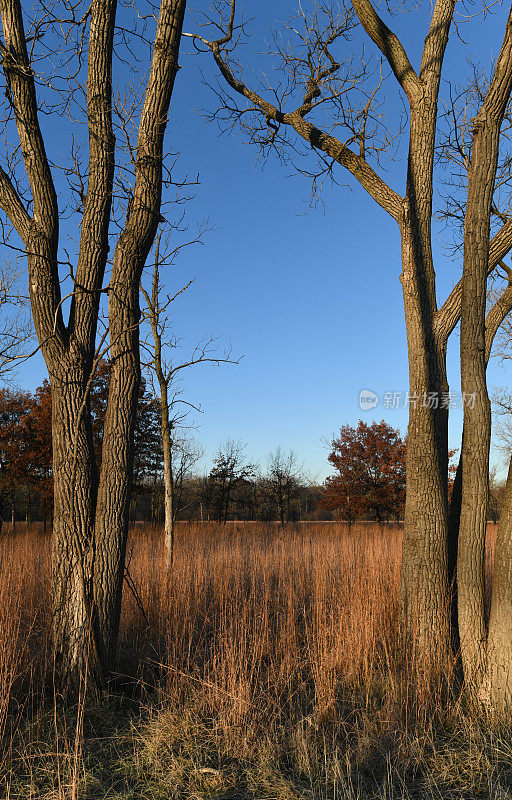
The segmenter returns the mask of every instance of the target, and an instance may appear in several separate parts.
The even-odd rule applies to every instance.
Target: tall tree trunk
[[[491,426],[490,405],[487,393],[485,323],[490,234],[490,217],[495,185],[501,125],[512,87],[512,11],[507,21],[505,37],[486,97],[474,121],[472,155],[464,229],[464,257],[461,320],[461,388],[466,400],[464,407],[463,474],[457,569],[458,583],[458,616],[464,677],[469,692],[474,696],[478,695],[485,677],[487,652],[487,634],[484,603],[484,562],[489,483],[489,457]],[[502,588],[498,580],[496,602],[500,607]],[[507,563],[502,549],[501,564]]]
[[[512,460],[511,458],[500,517],[494,559],[493,583],[492,598],[487,647],[487,673],[482,692],[484,701],[494,712],[508,720],[512,706]]]
[[[165,374],[162,353],[162,338],[163,326],[161,320],[162,308],[160,304],[159,293],[160,235],[157,239],[151,298],[142,286],[141,288],[146,300],[154,341],[154,352],[152,363],[159,385],[160,399],[160,428],[164,460],[164,539],[166,555],[166,562],[168,569],[172,566],[174,555],[175,491],[172,458],[172,449],[170,411],[168,394],[172,371]]]
[[[120,616],[131,493],[131,483],[133,459],[133,437],[140,376],[137,341],[135,346],[130,345],[117,352],[117,348],[111,347],[113,361],[102,445],[102,459],[95,524],[96,534],[96,545],[93,588],[94,604],[98,617],[103,662],[107,672],[112,670],[115,663]],[[131,333],[136,335],[136,329]]]
[[[402,198],[390,189],[369,166],[362,152],[359,157],[341,141],[316,127],[307,117],[316,90],[321,91],[312,78],[300,108],[287,113],[276,107],[245,85],[240,74],[231,72],[226,42],[230,44],[233,32],[232,18],[227,37],[209,44],[216,63],[231,89],[249,100],[252,106],[278,125],[289,124],[308,143],[348,169],[375,200],[399,224],[402,241],[402,277],[409,358],[410,392],[418,397],[417,404],[433,393],[439,403],[442,393],[448,390],[446,375],[446,339],[439,338],[435,328],[437,311],[434,269],[431,246],[431,228],[434,156],[438,93],[444,56],[454,12],[454,0],[436,0],[418,74],[413,67],[401,42],[378,15],[370,0],[352,0],[353,7],[363,28],[387,60],[409,103],[410,115],[410,133],[406,196]],[[440,651],[447,653],[449,646],[449,629],[447,615],[447,410],[423,408],[411,403],[409,420],[407,466],[407,497],[405,518],[402,575],[403,616],[406,626],[417,641],[418,651],[428,659]]]
[[[463,425],[461,453],[453,484],[449,507],[448,526],[448,545],[447,549],[448,561],[448,579],[450,590],[451,622],[452,648],[455,655],[459,656],[460,646],[460,640],[458,626],[458,604],[457,571],[458,542],[462,501],[463,469],[464,429]],[[508,286],[487,314],[485,321],[485,362],[487,367],[495,337],[503,321],[512,308],[512,273],[506,265],[502,264],[509,277]]]
[[[410,396],[407,450],[407,486],[402,561],[401,591],[404,620],[407,628],[414,637],[420,656],[429,659],[438,656],[441,664],[446,657],[449,645],[447,555],[447,481],[448,459],[448,411],[440,406],[442,393],[448,390],[445,367],[445,349],[438,344],[432,330],[433,304],[432,288],[426,281],[425,270],[417,263],[426,244],[417,226],[411,227],[406,221],[402,233],[402,281],[408,345]]]
[[[52,549],[52,614],[53,638],[62,686],[65,691],[77,689],[87,668],[100,680],[102,669],[97,659],[97,642],[95,635],[91,591],[91,578],[93,562],[94,507],[95,503],[94,490],[96,480],[92,439],[88,415],[83,413],[84,392],[83,379],[80,371],[70,371],[52,377],[52,424],[54,491],[54,519]]]
[[[175,517],[174,508],[174,494],[172,464],[172,454],[171,427],[169,418],[168,385],[162,373],[159,377],[162,439],[164,462],[164,537],[167,568],[172,567],[174,556],[174,521]]]

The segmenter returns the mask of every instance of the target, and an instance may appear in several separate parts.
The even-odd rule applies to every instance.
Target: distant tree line
[[[327,459],[336,472],[320,484],[308,478],[292,450],[287,452],[280,447],[270,452],[263,467],[246,459],[244,443],[229,440],[218,449],[209,471],[199,475],[197,466],[203,452],[194,440],[178,429],[172,435],[172,464],[173,520],[199,520],[225,523],[232,520],[277,521],[281,524],[303,520],[337,519],[352,522],[360,518],[379,522],[403,519],[405,492],[405,465],[406,441],[384,421],[368,425],[361,420],[355,428],[345,424],[329,441],[330,453]],[[51,387],[45,380],[33,393],[6,388],[0,390],[0,527],[5,522],[42,521],[45,531],[53,516],[53,476],[51,422]],[[161,525],[164,521],[165,495],[159,403],[142,383],[138,401],[134,471],[135,482],[131,508],[131,520]],[[101,466],[101,445],[109,376],[109,364],[105,361],[99,365],[90,396],[94,448]],[[491,507],[496,519],[498,497]]]
[[[204,452],[184,431],[174,430],[172,437],[172,464],[173,520],[198,520],[225,523],[231,520],[276,521],[283,525],[301,520],[373,520],[379,523],[403,520],[406,477],[406,439],[383,420],[369,424],[360,421],[355,428],[347,424],[328,440],[329,450],[328,461],[335,471],[321,484],[308,479],[293,450],[286,452],[280,446],[270,452],[263,467],[247,460],[243,443],[229,440],[219,447],[209,471],[200,475],[196,468]],[[51,388],[46,380],[33,393],[5,388],[0,390],[0,531],[3,522],[42,520],[45,531],[53,518],[53,482],[51,420]],[[131,506],[131,520],[160,525],[164,523],[165,507],[164,464],[159,403],[143,383],[139,391],[134,466],[134,489]],[[94,447],[101,465],[101,444],[109,378],[109,364],[104,360],[99,366],[90,396]],[[498,520],[502,489],[493,478],[491,482],[490,520]]]
[[[245,449],[242,443],[229,440],[217,450],[210,471],[203,475],[192,474],[185,475],[181,485],[179,499],[174,503],[178,519],[213,521],[223,523],[238,519],[258,521],[278,521],[282,524],[310,519],[321,519],[330,516],[321,503],[325,489],[309,480],[304,474],[293,451],[287,453],[278,447],[270,453],[263,468],[248,461],[245,456]],[[157,521],[162,522],[163,500],[156,504],[160,517]],[[156,490],[164,493],[162,484]],[[142,502],[147,502],[146,498],[141,498]]]

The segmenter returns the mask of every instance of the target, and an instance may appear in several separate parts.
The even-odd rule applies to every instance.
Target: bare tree
[[[170,543],[166,540],[166,548],[168,555],[168,564],[172,567],[174,554],[174,527],[177,515],[187,507],[186,482],[193,472],[194,468],[204,455],[204,450],[179,422],[173,429],[173,434],[171,442],[171,459],[170,484],[172,513],[171,524],[172,535]]]
[[[159,7],[124,9],[122,19],[117,18],[116,0],[93,0],[92,4],[65,2],[57,8],[38,2],[24,14],[19,0],[1,0],[0,8],[3,36],[0,46],[5,87],[0,192],[0,207],[20,239],[28,265],[29,287],[33,321],[51,381],[55,496],[52,605],[53,634],[63,686],[74,687],[88,670],[100,685],[115,660],[130,500],[135,412],[140,376],[138,332],[140,277],[160,220],[164,182],[164,137],[178,61],[185,0],[162,0]],[[100,350],[108,337],[112,368],[104,429],[101,471],[98,477],[93,452],[88,394]],[[47,113],[66,114],[71,119],[68,158],[59,157],[62,145],[45,136],[39,119]],[[68,254],[69,241],[59,229],[61,219],[75,220],[80,239],[74,253]],[[97,342],[101,297],[108,297],[108,328]],[[117,74],[117,94],[112,92],[114,55],[123,72]],[[67,274],[70,291],[64,296],[60,287]],[[103,285],[107,267],[111,269],[107,286]],[[5,240],[12,247],[10,235],[6,229]]]
[[[196,33],[190,34],[198,50],[210,51],[226,88],[217,91],[221,106],[214,116],[228,129],[238,124],[267,155],[273,150],[283,157],[295,157],[304,141],[306,155],[317,155],[318,169],[300,169],[313,178],[314,189],[340,166],[349,172],[399,227],[402,250],[402,284],[409,359],[410,396],[407,459],[407,490],[402,567],[402,600],[404,621],[417,640],[418,652],[428,655],[446,652],[449,640],[447,550],[448,528],[447,478],[448,460],[448,407],[439,401],[449,391],[446,367],[447,340],[461,316],[462,280],[456,286],[440,308],[437,301],[435,267],[432,252],[432,227],[435,143],[438,124],[438,100],[443,63],[456,0],[437,0],[433,8],[418,69],[413,66],[401,41],[378,14],[369,0],[353,0],[348,7],[317,3],[309,15],[303,9],[276,39],[270,55],[285,79],[272,83],[267,73],[261,91],[251,87],[233,53],[245,27],[235,25],[235,4],[233,0],[229,19],[207,18],[207,23],[219,31],[215,39]],[[403,128],[399,121],[393,133],[384,126],[385,114],[381,103],[382,71],[366,54],[364,38],[370,38],[395,78],[404,103],[409,129],[405,195],[398,193],[383,178],[381,163],[392,151]],[[512,247],[512,218],[506,217],[484,251],[486,273],[491,272]],[[364,35],[359,58],[355,49],[339,55],[341,45],[357,36],[356,22]],[[431,404],[421,401],[430,396],[438,399]]]
[[[263,487],[265,492],[275,504],[277,508],[281,525],[285,524],[289,517],[290,509],[293,500],[299,497],[302,480],[302,472],[295,453],[292,449],[287,454],[278,446],[274,451],[270,452],[267,459],[267,469],[263,481]]]
[[[235,491],[246,482],[253,478],[256,472],[256,466],[245,461],[245,445],[239,441],[228,440],[225,444],[221,445],[214,459],[213,467],[208,477],[208,486],[217,520],[222,523],[227,522]]]
[[[20,291],[20,271],[8,262],[0,266],[0,381],[4,383],[8,382],[19,364],[26,356],[24,352],[28,347],[34,335],[33,328],[27,315],[28,297]]]
[[[494,429],[497,441],[497,448],[508,460],[512,454],[512,393],[507,387],[496,387],[493,392],[492,399],[492,410],[497,420]]]
[[[188,410],[183,411],[183,405],[190,407],[191,403],[185,403],[176,384],[183,370],[199,364],[210,363],[239,363],[239,360],[231,360],[229,351],[218,354],[219,339],[212,337],[202,339],[194,349],[190,357],[184,361],[174,359],[168,355],[177,352],[180,341],[172,329],[170,317],[168,311],[172,303],[191,285],[192,281],[176,293],[162,297],[161,274],[162,267],[172,265],[178,252],[184,247],[201,241],[205,229],[199,229],[197,235],[192,241],[171,250],[167,247],[161,248],[161,235],[157,238],[150,294],[142,285],[141,289],[146,303],[145,313],[151,327],[151,342],[148,337],[143,344],[150,355],[146,363],[156,378],[161,412],[161,428],[164,458],[164,498],[165,516],[164,531],[167,565],[172,567],[174,552],[174,530],[177,511],[178,490],[183,484],[183,478],[202,455],[183,437],[183,424]]]

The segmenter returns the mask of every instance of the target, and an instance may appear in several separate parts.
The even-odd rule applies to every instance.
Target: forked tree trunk
[[[172,429],[170,418],[169,391],[169,383],[171,379],[171,373],[165,376],[162,352],[162,331],[160,323],[161,308],[159,304],[159,258],[160,238],[157,242],[152,293],[151,297],[142,289],[145,296],[149,311],[149,316],[154,339],[154,356],[152,362],[159,385],[160,399],[160,425],[164,462],[164,540],[167,569],[172,566],[174,557],[175,495],[172,455],[172,441],[171,437]]]
[[[418,404],[432,393],[439,403],[443,392],[448,391],[445,362],[447,338],[457,321],[458,309],[453,324],[437,325],[435,277],[431,245],[433,170],[438,95],[443,61],[454,10],[454,0],[436,0],[422,55],[419,73],[413,67],[401,42],[378,15],[370,0],[352,0],[352,4],[362,26],[389,64],[409,103],[410,117],[410,136],[406,196],[402,197],[392,190],[370,166],[364,157],[364,138],[360,156],[331,134],[316,127],[307,116],[315,97],[324,90],[324,84],[312,75],[306,86],[302,105],[293,111],[284,112],[249,88],[237,72],[231,70],[227,50],[233,34],[234,5],[227,37],[209,43],[215,62],[232,90],[243,96],[269,120],[273,120],[278,126],[289,125],[308,143],[350,171],[372,197],[399,224],[402,240],[402,279],[409,354],[410,393],[418,399],[410,405],[407,457],[407,490],[402,573],[403,618],[407,627],[416,640],[419,653],[427,659],[449,652],[447,565],[447,410],[419,408]],[[449,299],[448,318],[459,299],[456,293]]]

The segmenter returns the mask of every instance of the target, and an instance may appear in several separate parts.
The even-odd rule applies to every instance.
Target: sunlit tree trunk
[[[52,403],[52,425],[54,492],[54,520],[52,546],[52,614],[53,636],[61,682],[66,689],[78,689],[87,668],[98,681],[102,682],[102,667],[97,658],[98,654],[91,606],[92,546],[94,531],[94,495],[96,483],[92,438],[87,416],[83,413],[84,391],[84,380],[80,370],[70,370],[53,376]]]
[[[464,255],[461,324],[461,389],[467,400],[464,406],[464,421],[462,495],[457,563],[458,591],[458,617],[464,678],[470,694],[487,702],[489,669],[498,680],[499,669],[510,660],[509,650],[512,646],[512,638],[505,642],[494,610],[493,641],[488,642],[484,603],[485,542],[489,487],[489,453],[491,428],[490,405],[487,393],[485,323],[490,235],[490,219],[499,149],[500,128],[512,88],[512,11],[506,26],[505,37],[485,99],[474,121],[472,155],[464,229]],[[502,611],[507,608],[509,548],[512,542],[503,524],[500,533],[497,579],[493,587],[493,607]]]

